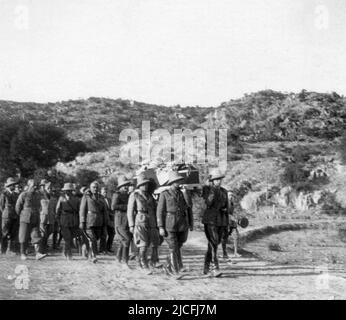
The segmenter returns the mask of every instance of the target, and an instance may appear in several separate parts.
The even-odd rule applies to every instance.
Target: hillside
[[[87,142],[95,151],[119,144],[119,133],[125,128],[141,128],[142,120],[150,120],[152,130],[162,128],[172,130],[176,128],[186,128],[195,129],[199,127],[210,128],[228,128],[230,141],[237,139],[254,142],[263,141],[307,141],[314,138],[329,140],[342,135],[346,127],[346,98],[342,97],[335,93],[328,94],[303,91],[299,93],[283,93],[269,90],[245,95],[241,98],[228,101],[215,108],[187,107],[174,106],[168,107],[120,99],[114,100],[110,99],[93,97],[86,100],[73,100],[43,104],[0,101],[0,118],[19,118],[31,121],[39,121],[50,122],[67,130],[71,138]]]
[[[238,207],[247,212],[257,212],[259,205],[263,208],[273,206],[290,207],[303,211],[309,208],[310,198],[319,197],[313,207],[317,207],[324,212],[340,212],[340,208],[345,207],[342,192],[345,188],[339,174],[343,172],[341,158],[338,151],[340,140],[346,127],[346,98],[334,93],[321,93],[302,91],[298,93],[283,93],[269,90],[244,95],[241,99],[233,99],[214,108],[188,107],[175,106],[167,107],[120,99],[90,98],[86,100],[73,100],[44,104],[0,101],[0,115],[2,119],[18,118],[36,122],[48,122],[65,129],[70,139],[84,141],[93,152],[81,154],[72,162],[66,163],[59,162],[55,168],[69,175],[74,175],[80,169],[96,170],[105,181],[111,177],[114,182],[118,173],[133,173],[136,168],[119,162],[119,133],[124,129],[135,128],[140,129],[144,120],[149,120],[152,130],[162,128],[171,131],[176,128],[228,128],[228,168],[224,186],[234,191]],[[202,166],[203,176],[209,169]],[[286,174],[286,180],[281,177]]]

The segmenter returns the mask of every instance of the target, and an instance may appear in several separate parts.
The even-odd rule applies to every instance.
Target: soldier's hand
[[[85,232],[86,228],[86,224],[87,223],[84,222],[80,223],[80,229],[84,230]]]
[[[190,226],[189,230],[192,231],[193,231],[193,226]]]
[[[159,229],[159,233],[162,237],[166,237],[167,235],[167,233],[165,229],[161,227]]]
[[[134,231],[134,227],[130,227],[129,229],[130,233],[132,233],[133,235]]]

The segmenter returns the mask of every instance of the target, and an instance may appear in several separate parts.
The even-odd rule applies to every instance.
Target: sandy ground
[[[154,274],[147,275],[136,269],[134,261],[130,265],[133,270],[126,270],[117,264],[113,256],[101,256],[98,264],[93,264],[76,255],[73,261],[65,261],[60,253],[56,253],[41,261],[35,261],[33,256],[23,263],[18,257],[0,256],[0,299],[165,299],[314,299],[346,299],[345,244],[339,239],[335,230],[303,230],[272,235],[247,244],[241,252],[241,257],[233,258],[231,263],[220,259],[220,266],[223,273],[220,278],[207,278],[202,275],[203,259],[207,243],[202,232],[191,232],[184,249],[184,264],[190,271],[180,280],[168,276],[161,270],[155,270]],[[15,270],[27,266],[30,281],[28,289],[16,289]],[[160,260],[164,262],[167,249],[165,243],[160,249]],[[270,243],[278,244],[282,251],[272,251],[267,248]]]

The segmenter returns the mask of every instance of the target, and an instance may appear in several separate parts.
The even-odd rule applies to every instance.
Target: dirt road
[[[184,257],[185,266],[190,270],[180,281],[168,276],[162,270],[155,270],[154,275],[146,275],[135,269],[135,264],[131,262],[132,271],[125,270],[115,262],[114,256],[101,256],[98,264],[93,264],[76,256],[73,261],[67,262],[58,253],[38,262],[34,260],[32,256],[25,262],[20,261],[19,257],[0,257],[0,299],[152,299],[346,299],[346,275],[341,264],[328,269],[328,273],[317,263],[302,261],[268,259],[268,250],[264,241],[273,241],[273,239],[262,239],[248,245],[242,253],[242,257],[234,258],[232,262],[221,261],[220,265],[223,275],[219,278],[206,278],[201,275],[206,244],[204,234],[196,231],[191,233],[184,250]],[[30,281],[28,289],[16,289],[15,271],[22,266],[27,266]],[[160,251],[160,260],[164,261],[167,248],[164,244]]]

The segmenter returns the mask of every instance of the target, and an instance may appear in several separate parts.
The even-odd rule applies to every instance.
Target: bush
[[[34,123],[17,119],[13,120],[4,119],[0,121],[0,166],[6,174],[12,174],[18,172],[24,177],[32,176],[37,169],[42,168],[49,168],[53,166],[59,161],[68,161],[74,158],[78,152],[87,150],[84,144],[80,141],[76,142],[68,139],[64,130],[47,123]]]
[[[289,185],[293,187],[297,187],[300,183],[305,182],[309,176],[309,171],[305,170],[301,164],[293,163],[288,163],[285,168],[281,178],[282,183],[286,185]]]
[[[99,180],[99,173],[95,171],[86,169],[79,169],[76,173],[76,182],[81,186],[86,186],[90,185],[91,182]]]

